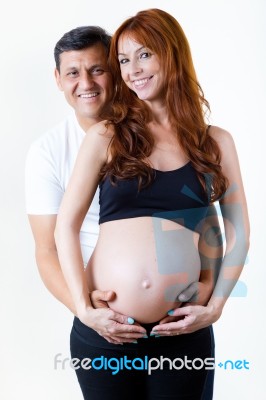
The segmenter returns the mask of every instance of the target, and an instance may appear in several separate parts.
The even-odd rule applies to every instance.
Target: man
[[[56,62],[55,76],[58,87],[64,94],[67,101],[75,112],[33,143],[28,153],[26,163],[26,207],[36,246],[36,260],[41,277],[48,290],[60,301],[75,314],[75,308],[61,270],[54,240],[54,231],[58,209],[74,165],[79,147],[86,133],[90,126],[100,121],[102,113],[108,105],[112,92],[112,79],[107,67],[107,57],[111,38],[101,27],[80,27],[67,32],[57,43],[54,50],[55,64]],[[83,224],[80,236],[84,263],[86,265],[95,245],[98,234],[98,191],[94,199],[90,210]],[[112,293],[105,292],[101,294],[106,301]]]

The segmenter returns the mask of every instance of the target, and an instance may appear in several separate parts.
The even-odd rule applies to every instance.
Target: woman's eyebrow
[[[145,46],[141,46],[141,47],[134,51],[137,53],[144,49],[146,49],[146,47]],[[118,55],[122,55],[124,56],[127,54],[119,52]]]

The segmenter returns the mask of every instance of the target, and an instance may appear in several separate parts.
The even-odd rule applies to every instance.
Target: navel
[[[150,288],[151,284],[150,280],[148,279],[144,279],[141,284],[141,286],[145,289],[146,289]]]

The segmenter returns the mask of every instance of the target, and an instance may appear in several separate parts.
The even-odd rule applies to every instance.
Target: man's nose
[[[89,89],[93,88],[94,84],[95,84],[93,78],[91,74],[87,72],[85,72],[80,75],[79,84],[81,88],[85,90],[89,90]]]

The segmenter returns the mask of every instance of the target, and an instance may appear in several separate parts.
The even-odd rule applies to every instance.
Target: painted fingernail
[[[171,316],[173,315],[174,311],[173,309],[170,310],[166,313]]]
[[[127,320],[129,324],[134,324],[135,320],[133,318],[129,317],[128,316]]]
[[[134,342],[130,342],[136,344],[139,342],[137,341],[132,341]]]
[[[160,337],[160,335],[158,334],[156,334],[155,337],[156,338]]]
[[[146,334],[141,338],[148,338],[148,335]]]
[[[156,332],[150,332],[150,336],[155,336],[156,334]]]

